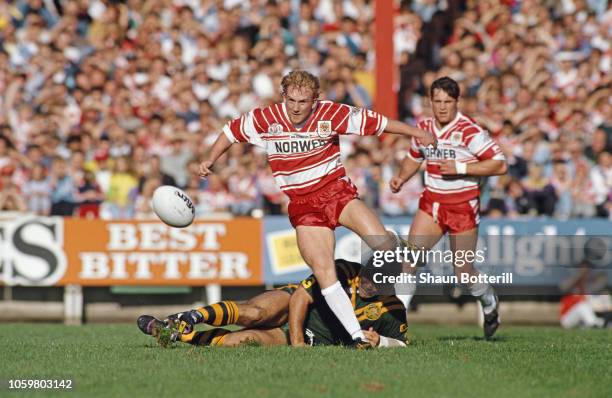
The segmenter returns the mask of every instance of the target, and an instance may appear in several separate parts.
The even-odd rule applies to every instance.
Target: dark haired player
[[[478,237],[480,181],[481,177],[505,174],[507,170],[506,160],[497,144],[490,138],[489,134],[472,119],[458,111],[460,92],[459,85],[451,78],[443,77],[434,81],[430,89],[430,99],[434,116],[418,123],[417,127],[435,134],[438,140],[438,145],[435,149],[422,144],[418,138],[412,138],[410,149],[402,163],[400,171],[390,182],[390,189],[395,193],[400,191],[404,183],[417,173],[423,161],[427,161],[425,175],[425,189],[419,201],[419,208],[411,225],[408,242],[421,248],[431,249],[445,233],[449,233],[451,251],[475,251]],[[492,287],[486,283],[475,283],[468,286],[472,295],[478,298],[483,307],[484,317],[484,334],[486,338],[492,337],[499,325],[498,299]],[[477,276],[478,272],[470,261],[460,267],[454,263],[455,274],[460,278],[462,273]]]

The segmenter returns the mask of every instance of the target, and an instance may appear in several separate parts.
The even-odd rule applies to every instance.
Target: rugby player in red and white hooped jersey
[[[444,234],[449,233],[451,250],[475,251],[478,237],[479,211],[479,183],[481,177],[505,174],[507,170],[506,160],[499,147],[490,137],[474,120],[458,111],[460,88],[452,78],[442,77],[434,81],[430,89],[430,95],[433,117],[420,121],[417,126],[435,134],[438,140],[438,145],[435,149],[423,144],[418,137],[412,139],[411,146],[402,164],[399,173],[390,180],[390,187],[393,192],[399,192],[405,182],[417,173],[423,161],[426,161],[425,188],[419,200],[419,209],[416,213],[409,232],[408,243],[427,249],[432,248]],[[490,338],[499,326],[498,299],[490,284],[476,283],[469,286],[471,293],[482,303],[484,315],[484,329],[485,337]],[[459,279],[462,274],[479,275],[470,261],[460,267],[454,263],[455,273]],[[412,295],[405,295],[402,299],[406,304]]]
[[[302,257],[313,271],[328,305],[358,345],[363,345],[366,339],[353,310],[352,304],[338,281],[334,265],[335,228],[342,225],[357,233],[373,249],[392,249],[396,244],[395,237],[387,232],[378,218],[358,197],[357,190],[348,177],[340,159],[339,136],[344,134],[369,135],[381,135],[383,131],[418,138],[422,145],[435,147],[436,139],[433,133],[415,128],[372,111],[332,102],[319,100],[319,79],[306,71],[296,70],[284,76],[281,83],[283,102],[259,109],[255,109],[228,123],[211,148],[209,158],[200,164],[200,176],[204,178],[213,172],[214,163],[233,143],[248,142],[266,150],[272,172],[279,187],[290,199],[288,210],[290,221],[296,230],[297,242]],[[298,341],[292,341],[293,345],[303,345]]]

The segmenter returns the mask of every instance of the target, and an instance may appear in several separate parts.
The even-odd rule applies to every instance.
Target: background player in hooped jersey
[[[425,175],[425,189],[419,201],[419,208],[411,225],[408,242],[420,248],[431,249],[445,233],[449,233],[451,250],[475,251],[478,237],[479,209],[479,177],[505,174],[507,170],[506,160],[498,146],[482,128],[472,119],[462,114],[458,110],[460,91],[458,84],[451,78],[443,77],[434,81],[430,89],[430,98],[434,116],[419,122],[418,126],[435,134],[438,140],[438,146],[434,149],[421,142],[418,137],[413,138],[410,149],[402,163],[400,171],[390,182],[390,187],[393,192],[399,192],[403,184],[416,174],[423,161],[427,161]],[[492,287],[488,284],[477,283],[469,286],[471,294],[478,298],[483,307],[484,317],[484,333],[486,338],[492,337],[499,325],[498,299]],[[455,263],[455,272],[458,277],[462,274],[479,275],[472,263],[467,262],[460,267]],[[412,295],[401,296],[405,304]]]
[[[208,159],[200,164],[200,176],[204,178],[213,172],[213,166],[219,157],[235,142],[247,142],[261,147],[267,151],[269,164],[279,188],[290,198],[288,210],[290,221],[296,230],[297,242],[302,257],[312,270],[321,288],[322,295],[335,315],[355,341],[356,345],[365,344],[366,338],[353,311],[351,303],[338,281],[334,266],[335,227],[342,225],[357,233],[369,247],[379,249],[392,249],[396,244],[396,238],[386,231],[377,216],[359,200],[356,188],[350,181],[340,160],[339,135],[347,134],[366,135],[380,135],[383,131],[418,138],[422,145],[435,147],[436,139],[434,134],[385,117],[375,112],[319,99],[319,79],[306,71],[296,70],[284,76],[281,83],[283,102],[263,108],[255,109],[228,123],[211,148]]]

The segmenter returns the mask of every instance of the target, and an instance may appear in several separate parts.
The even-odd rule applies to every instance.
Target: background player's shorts
[[[291,223],[294,228],[300,225],[307,226],[322,226],[334,229],[339,226],[338,220],[343,209],[350,201],[358,197],[357,189],[351,182],[344,179],[340,179],[331,183],[311,194],[300,198],[291,200],[288,207],[289,218]]]
[[[480,205],[478,197],[466,202],[448,204],[431,201],[426,195],[422,195],[419,201],[419,209],[429,214],[440,227],[444,233],[456,234],[470,230],[478,226],[479,222],[479,209]]]

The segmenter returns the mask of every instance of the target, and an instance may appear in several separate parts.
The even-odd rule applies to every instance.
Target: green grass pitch
[[[287,347],[195,348],[183,344],[164,349],[157,346],[153,339],[140,333],[135,325],[90,325],[79,327],[43,324],[0,324],[0,396],[25,396],[124,397],[266,397],[360,397],[365,396],[418,397],[612,397],[612,330],[585,330],[565,331],[558,328],[540,327],[502,327],[494,342],[480,339],[481,330],[475,327],[411,326],[412,344],[405,349],[385,349],[363,352],[336,347],[292,349]],[[74,391],[14,392],[7,389],[7,379],[69,378],[74,379]]]

